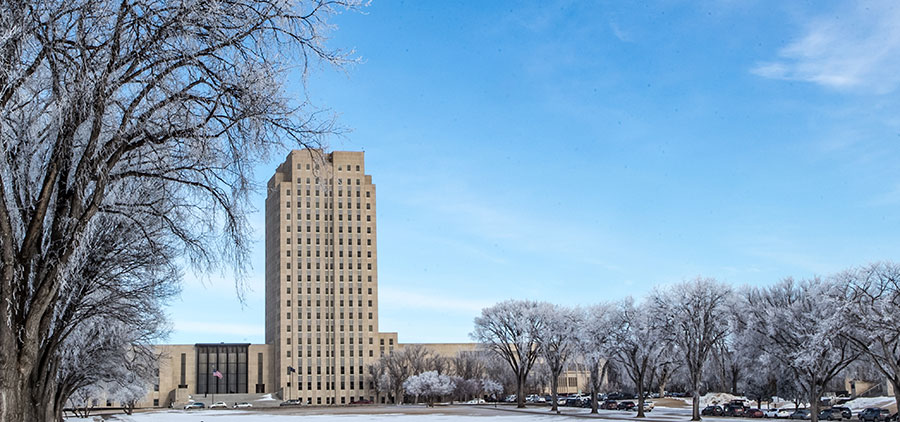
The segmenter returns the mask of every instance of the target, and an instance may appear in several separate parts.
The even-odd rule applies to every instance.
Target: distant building
[[[364,153],[338,151],[327,154],[315,149],[292,150],[268,182],[265,215],[266,288],[265,344],[226,344],[160,345],[157,350],[162,354],[158,382],[140,405],[158,407],[179,406],[191,400],[209,403],[213,398],[231,403],[271,393],[276,400],[297,399],[309,404],[343,404],[362,399],[374,400],[375,395],[366,379],[366,366],[399,347],[396,333],[381,333],[378,328],[378,300],[376,192],[371,175],[365,173]],[[457,344],[427,344],[435,353],[450,356],[461,350],[475,349],[475,343]]]

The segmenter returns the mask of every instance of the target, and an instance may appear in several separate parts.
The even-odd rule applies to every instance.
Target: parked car
[[[883,422],[887,421],[891,416],[890,412],[886,409],[876,408],[865,408],[859,415],[859,420],[863,422]]]
[[[702,410],[701,413],[702,416],[720,416],[722,415],[724,411],[722,407],[717,405],[709,405]]]
[[[485,404],[486,402],[485,400],[480,398],[475,398],[477,399],[468,400],[470,401],[465,402],[465,404]],[[351,404],[353,404],[352,401]]]
[[[209,407],[210,409],[219,408],[227,408],[227,404],[225,402],[219,401],[221,402],[216,402],[210,405]]]
[[[761,418],[765,417],[765,414],[763,410],[756,408],[748,408],[750,409],[745,409],[744,412],[743,416],[745,417],[754,418]]]
[[[241,408],[252,408],[252,404],[248,402],[242,402],[240,403],[235,403],[233,407],[234,408],[236,409]]]
[[[807,420],[811,419],[811,412],[807,409],[798,409],[790,415],[790,419],[798,419]]]
[[[766,409],[762,412],[764,412],[764,417],[767,418],[777,418],[779,410],[778,409],[770,408],[771,409]]]
[[[649,412],[653,410],[655,406],[653,402],[645,399],[644,403],[643,404],[643,409],[645,412]]]
[[[618,402],[615,400],[607,400],[603,403],[598,407],[602,409],[612,410],[616,410],[618,407]]]
[[[580,405],[581,401],[580,402],[580,397],[576,396],[568,396],[564,405],[567,406],[572,407],[576,407]]]
[[[840,410],[832,409],[825,409],[819,412],[818,419],[820,420],[839,421],[843,419],[843,416]]]
[[[723,407],[723,416],[739,417],[743,416],[745,408],[741,405],[736,405],[730,404]]]
[[[560,406],[564,406],[566,403],[567,397],[565,396],[559,396],[557,400],[557,405]]]
[[[546,399],[542,396],[533,394],[531,395],[526,396],[526,400],[525,398],[526,403],[546,403]]]
[[[353,400],[351,398],[350,403],[352,405],[365,405],[372,404],[372,401],[367,399]],[[483,403],[484,403],[484,399],[478,399]]]
[[[627,398],[620,392],[612,392],[607,395],[607,399],[610,400],[621,400]]]
[[[782,408],[784,409],[779,409],[777,413],[777,418],[790,418],[790,417],[796,410],[797,409]]]
[[[516,402],[517,400],[517,396],[515,395],[509,395],[502,401],[507,402]]]
[[[204,403],[200,402],[192,402],[194,403],[189,403],[184,406],[184,410],[201,409],[205,408],[206,407]]]
[[[636,408],[636,404],[632,401],[623,401],[618,403],[617,408],[619,410],[626,410],[626,411],[635,409]]]
[[[830,409],[840,411],[843,419],[852,419],[852,412],[850,408],[849,407],[841,406],[834,406]]]
[[[297,399],[290,399],[292,400],[287,400],[282,402],[279,406],[298,406],[302,405],[302,404],[301,400]]]

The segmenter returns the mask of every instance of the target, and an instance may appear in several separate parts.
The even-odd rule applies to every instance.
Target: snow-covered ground
[[[117,415],[105,420],[117,422],[249,422],[254,421],[277,422],[294,422],[301,418],[305,421],[314,422],[418,422],[523,422],[535,420],[537,415],[531,414],[514,415],[504,414],[464,415],[458,414],[442,413],[438,410],[429,414],[412,414],[392,413],[370,414],[304,414],[291,413],[280,414],[255,411],[219,410],[187,411],[169,411],[138,413],[131,416]],[[67,418],[66,422],[92,422],[101,421],[98,416],[96,420],[92,417],[87,419],[77,418]],[[538,419],[562,419],[553,415],[542,415]]]

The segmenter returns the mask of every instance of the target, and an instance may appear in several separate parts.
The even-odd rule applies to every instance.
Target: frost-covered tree
[[[485,395],[494,397],[495,399],[499,399],[499,395],[504,392],[504,388],[502,384],[491,379],[485,378],[481,380],[481,390]]]
[[[81,287],[71,277],[92,254],[88,240],[111,224],[128,224],[140,230],[162,228],[181,256],[201,270],[219,268],[219,263],[235,263],[239,276],[247,255],[248,225],[245,218],[254,165],[283,144],[317,146],[321,136],[333,130],[332,120],[305,102],[296,102],[282,92],[285,69],[304,68],[319,61],[342,64],[348,56],[324,46],[328,15],[356,1],[329,0],[165,1],[52,0],[48,2],[0,1],[0,282],[0,421],[48,421],[55,418],[56,382],[46,371],[58,358],[61,341],[47,340],[70,327],[57,320],[61,308]],[[157,188],[165,195],[148,200],[135,185]]]
[[[578,331],[584,323],[584,314],[580,309],[570,308],[558,305],[548,305],[544,308],[546,323],[544,329],[538,333],[538,340],[544,361],[547,365],[549,372],[549,380],[552,399],[551,410],[559,413],[558,406],[558,381],[577,349],[578,339]]]
[[[653,323],[650,311],[644,304],[635,305],[633,298],[628,297],[616,306],[610,326],[611,344],[609,348],[611,356],[624,371],[634,384],[635,390],[638,395],[637,417],[641,418],[645,416],[643,407],[645,399],[645,393],[658,367],[671,356],[671,347],[667,340]]]
[[[67,282],[71,287],[71,295],[58,305],[54,321],[55,329],[45,341],[45,347],[59,348],[56,358],[48,360],[41,369],[46,381],[42,384],[55,386],[54,406],[58,419],[70,394],[78,390],[120,384],[133,377],[150,378],[150,369],[157,361],[150,351],[150,345],[163,337],[166,331],[163,303],[178,291],[178,271],[171,263],[172,249],[156,231],[150,231],[149,225],[138,231],[134,226],[109,223],[92,232],[92,237],[87,240],[91,253],[71,275]],[[137,191],[149,200],[160,193]]]
[[[370,365],[370,379],[376,375],[373,371],[377,372],[377,378],[381,388],[392,393],[395,404],[400,405],[404,400],[404,392],[403,382],[412,375],[436,369],[428,365],[436,362],[433,358],[433,354],[426,348],[419,344],[411,344],[395,350],[388,355],[381,357],[377,362],[377,367],[373,368]]]
[[[497,304],[491,307],[483,309],[480,317],[475,318],[473,331],[470,336],[506,362],[516,377],[517,408],[525,408],[524,388],[529,374],[540,354],[538,339],[539,333],[545,328],[546,320],[545,303],[523,300],[508,300]]]
[[[896,403],[900,406],[900,265],[892,262],[879,262],[848,270],[836,276],[837,285],[842,287],[838,294],[847,299],[843,311],[852,317],[847,319],[849,325],[842,330],[856,350],[860,351],[867,362],[881,373],[892,384]]]
[[[420,397],[424,397],[428,406],[432,407],[436,398],[448,395],[454,392],[456,386],[453,380],[450,376],[440,374],[436,371],[429,371],[420,374],[411,376],[403,383],[403,387],[407,393]]]
[[[607,377],[611,342],[610,330],[614,309],[614,305],[603,303],[586,308],[584,324],[579,331],[578,342],[578,354],[589,374],[589,380],[591,400],[591,413],[598,414],[598,396]]]
[[[663,330],[663,337],[677,348],[677,354],[681,356],[683,365],[687,368],[692,394],[692,421],[700,420],[700,390],[703,377],[703,369],[707,362],[714,346],[726,336],[729,331],[729,310],[732,294],[730,286],[718,282],[713,279],[699,278],[654,290],[649,299],[654,323]]]
[[[812,422],[817,422],[819,402],[830,381],[839,375],[858,357],[858,353],[841,333],[848,325],[848,317],[841,309],[843,300],[838,293],[840,289],[834,281],[824,281],[818,278],[797,282],[789,278],[767,288],[751,288],[746,296],[743,311],[746,323],[754,336],[751,344],[777,360],[799,380],[810,406]]]

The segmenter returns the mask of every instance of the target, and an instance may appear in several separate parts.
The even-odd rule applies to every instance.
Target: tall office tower
[[[361,399],[373,399],[375,395],[366,376],[366,367],[380,356],[391,351],[396,344],[396,333],[378,333],[376,220],[375,186],[370,175],[364,174],[364,152],[335,152],[327,154],[315,149],[293,150],[269,181],[266,203],[266,343],[272,346],[272,371],[276,388],[284,399],[299,399],[308,404],[342,404]]]

